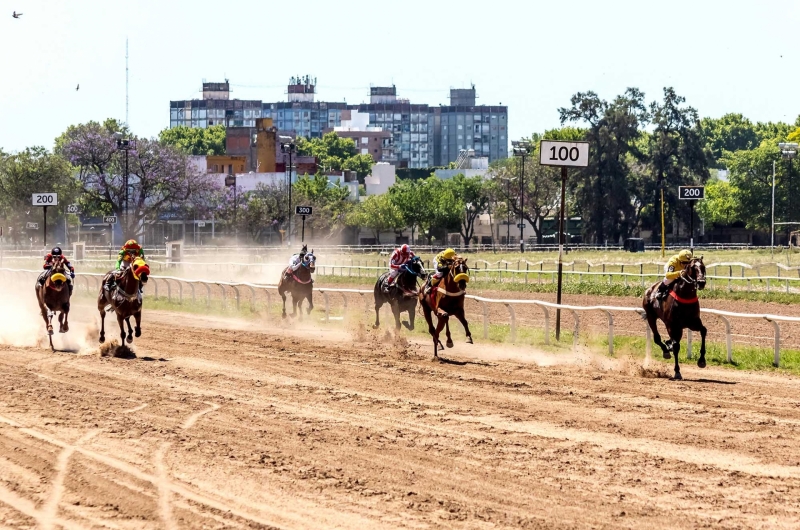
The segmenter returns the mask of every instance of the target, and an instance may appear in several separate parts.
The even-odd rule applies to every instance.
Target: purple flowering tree
[[[75,167],[85,195],[84,201],[99,204],[104,212],[118,214],[125,236],[130,237],[142,233],[145,219],[155,220],[162,212],[186,214],[208,207],[209,200],[217,187],[207,175],[199,172],[190,164],[187,155],[175,148],[153,139],[136,138],[136,148],[128,151],[128,173],[127,220],[125,216],[125,152],[116,149],[118,134],[127,137],[132,137],[123,126],[114,120],[107,120],[103,123],[91,122],[70,127],[56,142],[56,150]]]

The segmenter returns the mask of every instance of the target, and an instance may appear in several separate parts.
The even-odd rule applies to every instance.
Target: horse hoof
[[[102,344],[105,342],[105,338],[104,337],[100,337],[99,339],[99,343]]]
[[[51,336],[55,333],[54,332],[53,329],[48,329],[48,335]]]
[[[65,324],[63,327],[63,332],[65,333],[69,332],[69,328],[68,324]]]
[[[664,351],[663,354],[663,358],[666,359],[670,359],[672,358],[670,353],[668,351]]]
[[[130,336],[126,338],[126,342],[129,344],[131,344],[133,342],[133,338],[134,337]]]
[[[473,344],[473,340],[471,336],[468,336],[466,340],[466,343],[471,344]]]
[[[287,318],[287,314],[283,313],[282,316],[283,319],[286,319]]]
[[[453,348],[454,346],[454,344],[452,340],[448,339],[446,343],[447,348]]]
[[[697,364],[700,369],[705,368],[707,364],[705,359],[701,357],[698,361],[699,362]]]
[[[135,337],[140,337],[142,332],[141,329],[142,328],[136,328],[135,331]]]
[[[683,379],[681,374],[679,373],[681,372],[676,372],[672,379],[672,380],[677,381],[678,381]]]

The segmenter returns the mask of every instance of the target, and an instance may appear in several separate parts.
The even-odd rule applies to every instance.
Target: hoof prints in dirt
[[[644,366],[640,365],[638,368],[638,375],[641,377],[654,379],[659,378],[663,378],[667,379],[671,378],[669,370],[666,366],[656,364],[652,366]]]
[[[137,358],[135,353],[131,348],[124,344],[120,345],[116,340],[109,343],[101,345],[99,350],[101,357],[110,357],[126,359],[133,359]]]

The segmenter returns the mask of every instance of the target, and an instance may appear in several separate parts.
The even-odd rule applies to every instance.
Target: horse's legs
[[[409,305],[406,309],[409,319],[407,324],[404,322],[405,327],[413,332],[415,326],[416,308],[416,303],[412,304],[414,305]]]
[[[394,303],[389,303],[392,310],[395,320],[396,327],[396,331],[399,331],[401,329],[400,314],[400,309],[399,302],[395,301]]]
[[[439,316],[437,324],[435,331],[435,350],[437,344],[443,348],[440,349],[444,349],[439,338],[442,330],[448,325],[449,321],[449,316]],[[452,341],[448,336],[448,340],[450,344],[450,347],[452,347]],[[435,352],[435,358],[439,359],[438,356]]]
[[[62,310],[59,316],[59,321],[61,328],[61,332],[65,333],[69,331],[68,315],[70,310],[70,302],[68,301],[62,304]]]
[[[284,290],[279,289],[278,292],[282,299],[282,318],[286,318],[287,315],[286,310],[286,295]]]
[[[449,326],[449,316],[447,317],[443,317],[445,318],[440,317],[440,321],[444,319],[444,324],[446,335],[446,343],[445,343],[448,348],[452,348],[454,345],[451,335],[450,329]]]
[[[679,361],[680,343],[682,336],[682,329],[675,330],[670,330],[670,337],[673,342],[672,346],[674,358],[674,369],[675,371],[673,379],[676,380],[682,380],[679,365]]]
[[[314,305],[313,304],[313,290],[309,290],[309,292],[306,297],[306,299],[308,302],[307,314],[310,314],[313,309]]]
[[[128,331],[127,335],[127,339],[126,339],[128,343],[132,343],[133,341],[133,331],[130,320],[130,316],[129,316],[125,318],[125,322],[127,325]]]
[[[117,312],[117,319],[120,330],[120,332],[121,344],[125,342],[126,336],[126,334],[124,324],[124,320],[121,314]]]
[[[135,337],[138,337],[137,338],[141,336],[141,315],[142,317],[141,310],[140,311],[134,314],[135,324]]]
[[[699,331],[701,335],[701,341],[700,356],[697,363],[699,368],[706,368],[706,361],[705,357],[706,349],[705,345],[706,341],[707,329],[702,323],[701,319],[698,317],[689,327],[690,330],[695,331]]]
[[[105,313],[104,309],[100,309],[99,312],[101,319],[101,326],[99,338],[99,343],[102,343],[101,344],[105,342],[105,332],[104,328],[105,318]]]
[[[297,315],[298,307],[302,308],[301,307],[302,303],[302,299],[298,299],[298,298],[295,294],[295,292],[292,292],[292,300],[293,310],[292,317],[296,317]]]
[[[456,311],[452,314],[460,321],[464,328],[467,337],[466,342],[472,345],[473,341],[465,315],[465,312],[462,307],[461,309]]]
[[[424,316],[426,321],[428,325],[428,330],[433,340],[434,360],[438,359],[438,349],[440,344],[439,342],[437,329],[434,327],[432,319],[432,310],[428,306],[423,303],[422,306]]]
[[[659,346],[662,350],[663,355],[664,359],[670,359],[671,355],[670,351],[664,343],[658,330],[657,325],[657,318],[655,314],[648,312],[647,317],[648,324],[652,332],[653,336],[653,340],[655,344]]]
[[[41,314],[46,326],[47,332],[48,330],[48,335],[52,335],[53,331],[52,326],[49,315],[49,311],[44,302],[42,296],[41,298],[37,289],[37,298],[40,308]]]
[[[380,327],[380,310],[384,303],[376,294],[375,298],[375,302],[374,306],[375,310],[375,323],[372,328],[376,329]]]

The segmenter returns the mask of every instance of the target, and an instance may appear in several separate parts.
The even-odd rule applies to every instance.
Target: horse
[[[118,275],[115,271],[108,272],[101,283],[97,304],[101,322],[99,341],[102,345],[105,341],[105,331],[104,327],[105,307],[109,302],[115,312],[120,330],[120,336],[122,343],[126,340],[129,344],[133,342],[134,330],[131,326],[130,319],[132,315],[135,320],[135,337],[141,337],[141,321],[142,301],[139,297],[139,282],[146,284],[150,274],[150,269],[144,259],[138,257]],[[110,303],[106,296],[104,286],[113,274],[117,274],[116,285],[111,292]],[[127,323],[128,331],[126,339],[125,323]]]
[[[290,267],[282,274],[278,286],[278,292],[283,301],[282,314],[283,319],[287,317],[286,308],[286,292],[288,291],[292,297],[293,310],[292,317],[297,316],[298,307],[302,308],[302,303],[304,299],[308,301],[307,315],[313,310],[313,279],[311,275],[315,272],[315,268],[316,258],[313,253],[313,248],[310,252],[306,253],[297,271],[292,271]]]
[[[68,316],[70,308],[70,298],[71,294],[67,277],[68,272],[62,255],[55,259],[43,286],[36,282],[35,289],[38,303],[49,335],[53,335],[52,319],[58,311],[59,333],[67,333],[69,329]]]
[[[430,290],[430,294],[426,295],[424,291],[419,293],[419,300],[428,326],[428,330],[432,337],[434,350],[433,360],[438,360],[438,347],[444,349],[439,338],[441,332],[446,326],[447,347],[452,348],[453,344],[449,329],[449,316],[454,316],[463,324],[467,338],[466,342],[472,345],[473,341],[465,315],[464,304],[467,284],[469,281],[467,259],[458,257],[454,260],[438,285]],[[432,315],[435,311],[438,320],[436,328],[433,326]],[[436,297],[440,298],[438,305],[436,303]]]
[[[380,324],[379,311],[384,304],[389,303],[395,318],[396,330],[401,330],[400,313],[408,312],[409,320],[402,323],[408,330],[414,330],[415,322],[415,313],[418,295],[417,278],[428,278],[420,258],[416,256],[402,266],[394,284],[390,288],[388,293],[383,293],[383,287],[389,276],[389,272],[382,274],[378,279],[374,287],[374,294],[376,318],[374,328],[378,328]]]
[[[700,332],[701,338],[700,356],[697,363],[699,368],[706,368],[706,342],[707,328],[703,325],[700,315],[700,309],[697,291],[705,288],[706,281],[705,276],[706,272],[702,256],[688,262],[677,279],[672,283],[668,298],[662,301],[652,299],[653,292],[658,288],[658,283],[652,286],[645,292],[642,305],[650,328],[652,330],[654,343],[661,347],[665,359],[671,359],[670,349],[674,358],[674,380],[682,380],[679,365],[680,342],[684,329]],[[657,319],[662,320],[670,337],[666,343],[662,342],[657,326]]]

